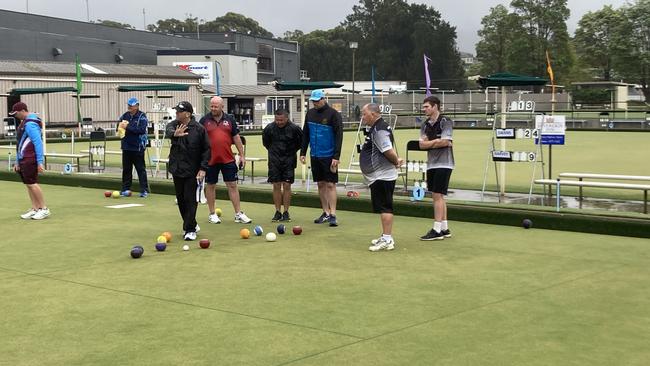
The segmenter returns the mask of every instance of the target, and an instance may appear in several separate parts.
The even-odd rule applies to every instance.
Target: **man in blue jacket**
[[[144,156],[147,143],[147,133],[148,121],[147,116],[143,112],[139,110],[139,102],[137,98],[133,97],[128,100],[128,111],[121,116],[118,128],[124,129],[125,133],[121,140],[122,158],[122,164],[123,168],[122,177],[122,189],[121,193],[123,196],[128,195],[132,184],[132,172],[134,165],[138,176],[140,187],[140,197],[147,197],[149,193],[145,162]]]
[[[318,224],[328,223],[331,228],[339,225],[336,216],[336,207],[337,199],[336,184],[338,180],[338,168],[343,137],[343,131],[342,118],[339,112],[326,103],[324,90],[314,90],[309,98],[315,108],[309,109],[305,117],[303,129],[303,138],[300,156],[301,163],[306,164],[306,150],[310,147],[311,167],[313,179],[317,184],[323,213],[313,221]]]
[[[19,102],[13,105],[10,115],[14,116],[19,124],[16,131],[17,138],[16,161],[14,169],[21,177],[21,179],[26,186],[32,205],[31,209],[21,216],[22,219],[31,220],[41,220],[50,216],[50,212],[45,203],[43,193],[38,183],[38,173],[44,172],[44,157],[42,135],[42,128],[43,124],[39,118],[35,113],[29,113],[26,103]]]

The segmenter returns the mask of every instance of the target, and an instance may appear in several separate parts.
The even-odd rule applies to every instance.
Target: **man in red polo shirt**
[[[239,169],[244,167],[245,159],[243,146],[236,121],[230,116],[223,112],[223,101],[221,97],[215,96],[210,101],[210,112],[200,119],[200,123],[207,131],[211,146],[211,157],[206,177],[206,198],[210,213],[208,219],[210,223],[218,224],[222,221],[215,212],[216,185],[220,171],[228,189],[229,197],[235,212],[235,223],[248,223],[252,222],[240,208],[240,197],[237,184]],[[236,163],[231,147],[234,143],[239,153],[239,167]]]

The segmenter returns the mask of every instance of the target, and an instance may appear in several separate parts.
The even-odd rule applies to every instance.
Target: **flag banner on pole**
[[[431,96],[430,87],[431,87],[431,83],[429,71],[428,66],[429,66],[428,62],[433,61],[428,57],[425,55],[427,54],[423,54],[424,62],[424,68],[426,84],[426,97]]]
[[[76,85],[77,93],[76,91],[77,101],[77,113],[78,121],[80,124],[82,120],[80,108],[80,95],[82,92],[83,85],[82,81],[81,72],[81,66],[79,60],[79,58],[77,54],[75,54],[75,61],[76,81]]]
[[[546,51],[547,68],[547,72],[550,78],[551,82],[551,83],[554,87],[555,84],[554,79],[554,74],[551,65],[550,57],[547,49]]]

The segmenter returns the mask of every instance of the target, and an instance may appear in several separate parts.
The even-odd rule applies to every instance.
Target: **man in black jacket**
[[[281,221],[286,222],[290,221],[289,209],[291,197],[291,185],[295,182],[294,174],[297,163],[296,152],[300,149],[302,142],[302,131],[300,127],[290,121],[288,112],[284,109],[278,109],[275,113],[275,121],[264,128],[262,138],[263,144],[268,151],[268,182],[273,184],[273,199],[276,210],[275,214],[272,219],[273,222]],[[281,213],[282,206],[284,206],[284,212]]]
[[[210,157],[210,144],[205,129],[193,118],[193,107],[189,102],[183,101],[176,106],[176,119],[166,125],[166,134],[171,140],[171,147],[169,155],[169,170],[173,177],[177,201],[180,213],[183,220],[184,240],[196,240],[196,233],[200,230],[196,221],[197,202],[196,198],[197,182],[203,180],[207,170]]]

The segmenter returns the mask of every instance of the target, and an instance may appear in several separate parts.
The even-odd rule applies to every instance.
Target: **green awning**
[[[484,77],[479,77],[478,83],[482,88],[498,86],[542,86],[547,84],[550,81],[547,79],[536,77],[520,75],[509,73],[497,73]]]
[[[37,94],[45,94],[63,92],[77,92],[77,89],[73,87],[46,87],[44,88],[15,88],[10,91],[9,94],[15,96]]]
[[[273,86],[279,91],[300,90],[311,90],[320,89],[337,88],[341,88],[344,84],[339,84],[329,81],[325,81],[321,82],[275,82]]]
[[[153,84],[151,85],[122,85],[118,86],[118,91],[121,92],[152,91],[189,91],[189,85],[185,84]]]

